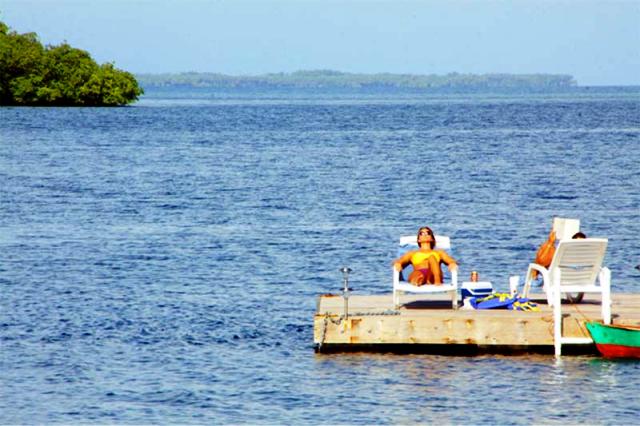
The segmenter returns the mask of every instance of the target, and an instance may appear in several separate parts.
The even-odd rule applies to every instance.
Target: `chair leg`
[[[554,302],[553,310],[554,318],[554,341],[555,357],[561,357],[562,333],[562,317],[561,304],[560,297],[560,292],[558,291],[556,296]]]
[[[456,310],[458,309],[458,305],[457,290],[453,290],[455,291],[452,291],[452,309]]]
[[[600,273],[600,284],[602,288],[601,300],[602,308],[603,324],[611,324],[611,293],[610,289],[611,277],[611,271],[607,268],[603,268]]]
[[[561,357],[562,335],[562,314],[561,291],[558,285],[552,285],[549,290],[551,293],[551,298],[553,302],[554,330],[554,343],[555,357]],[[560,271],[556,269],[553,279],[554,284],[560,282]]]

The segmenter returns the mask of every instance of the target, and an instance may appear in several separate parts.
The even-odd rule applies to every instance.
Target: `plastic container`
[[[461,286],[461,298],[464,303],[465,298],[472,297],[482,297],[487,296],[493,293],[493,288],[491,282],[483,281],[477,282],[463,282]]]

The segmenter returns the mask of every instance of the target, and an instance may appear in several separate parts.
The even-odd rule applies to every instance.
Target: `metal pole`
[[[348,317],[348,302],[349,296],[348,277],[350,272],[353,270],[345,266],[340,269],[340,270],[343,274],[343,283],[344,287],[343,288],[344,310],[344,315],[345,321]]]

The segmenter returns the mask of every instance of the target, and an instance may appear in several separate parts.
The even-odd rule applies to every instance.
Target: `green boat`
[[[606,358],[633,358],[640,359],[640,326],[606,325],[595,322],[587,322],[586,326],[599,352]]]

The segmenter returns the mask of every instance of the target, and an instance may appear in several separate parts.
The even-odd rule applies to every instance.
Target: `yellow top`
[[[434,256],[439,265],[440,261],[441,263],[441,258],[438,252],[434,251],[424,252],[418,251],[411,256],[411,262],[414,267],[416,267],[424,263],[428,259],[433,256]]]

